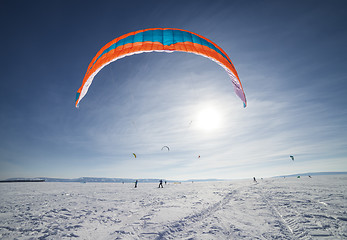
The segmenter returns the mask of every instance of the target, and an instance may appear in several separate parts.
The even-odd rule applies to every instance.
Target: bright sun
[[[220,126],[221,128],[221,117],[219,112],[214,108],[210,107],[206,107],[198,113],[196,122],[196,126],[200,129],[202,129],[208,131],[214,130],[219,128]]]

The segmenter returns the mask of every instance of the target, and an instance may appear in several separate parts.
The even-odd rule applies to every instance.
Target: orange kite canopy
[[[188,52],[200,55],[208,58],[214,61],[224,68],[230,77],[237,95],[243,102],[245,108],[247,104],[246,98],[236,70],[227,54],[216,44],[210,40],[198,34],[185,30],[170,28],[151,28],[132,32],[121,36],[113,40],[100,49],[89,65],[81,86],[77,92],[75,106],[78,107],[80,101],[86,94],[94,78],[99,71],[108,64],[126,56],[146,52],[174,52],[172,51]]]

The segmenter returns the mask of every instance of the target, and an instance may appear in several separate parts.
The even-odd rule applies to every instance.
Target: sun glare
[[[217,129],[220,127],[221,127],[221,117],[219,112],[214,108],[210,107],[205,107],[207,108],[202,109],[197,116],[196,125],[198,128],[204,130],[209,131]]]

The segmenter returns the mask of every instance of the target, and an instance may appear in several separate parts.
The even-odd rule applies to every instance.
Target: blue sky
[[[329,171],[347,171],[347,46],[347,4],[343,1],[191,1],[134,1],[127,3],[122,1],[0,1],[1,42],[0,135],[0,180],[12,177],[116,177],[182,179],[199,178],[234,178],[265,177],[302,172]],[[152,27],[168,27],[186,29],[211,39],[228,54],[237,70],[246,94],[248,106],[243,109],[242,102],[235,94],[227,73],[217,64],[206,58],[188,53],[146,53],[123,58],[105,67],[95,78],[79,109],[74,108],[75,96],[90,61],[101,47],[115,38],[129,32]],[[170,146],[170,152],[160,150],[164,145]],[[294,162],[289,159],[290,154],[295,156]]]

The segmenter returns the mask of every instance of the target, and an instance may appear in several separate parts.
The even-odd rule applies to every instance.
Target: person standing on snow
[[[160,181],[159,185],[159,189],[160,187],[163,188],[163,184],[161,183],[164,181],[160,180],[159,183]]]

